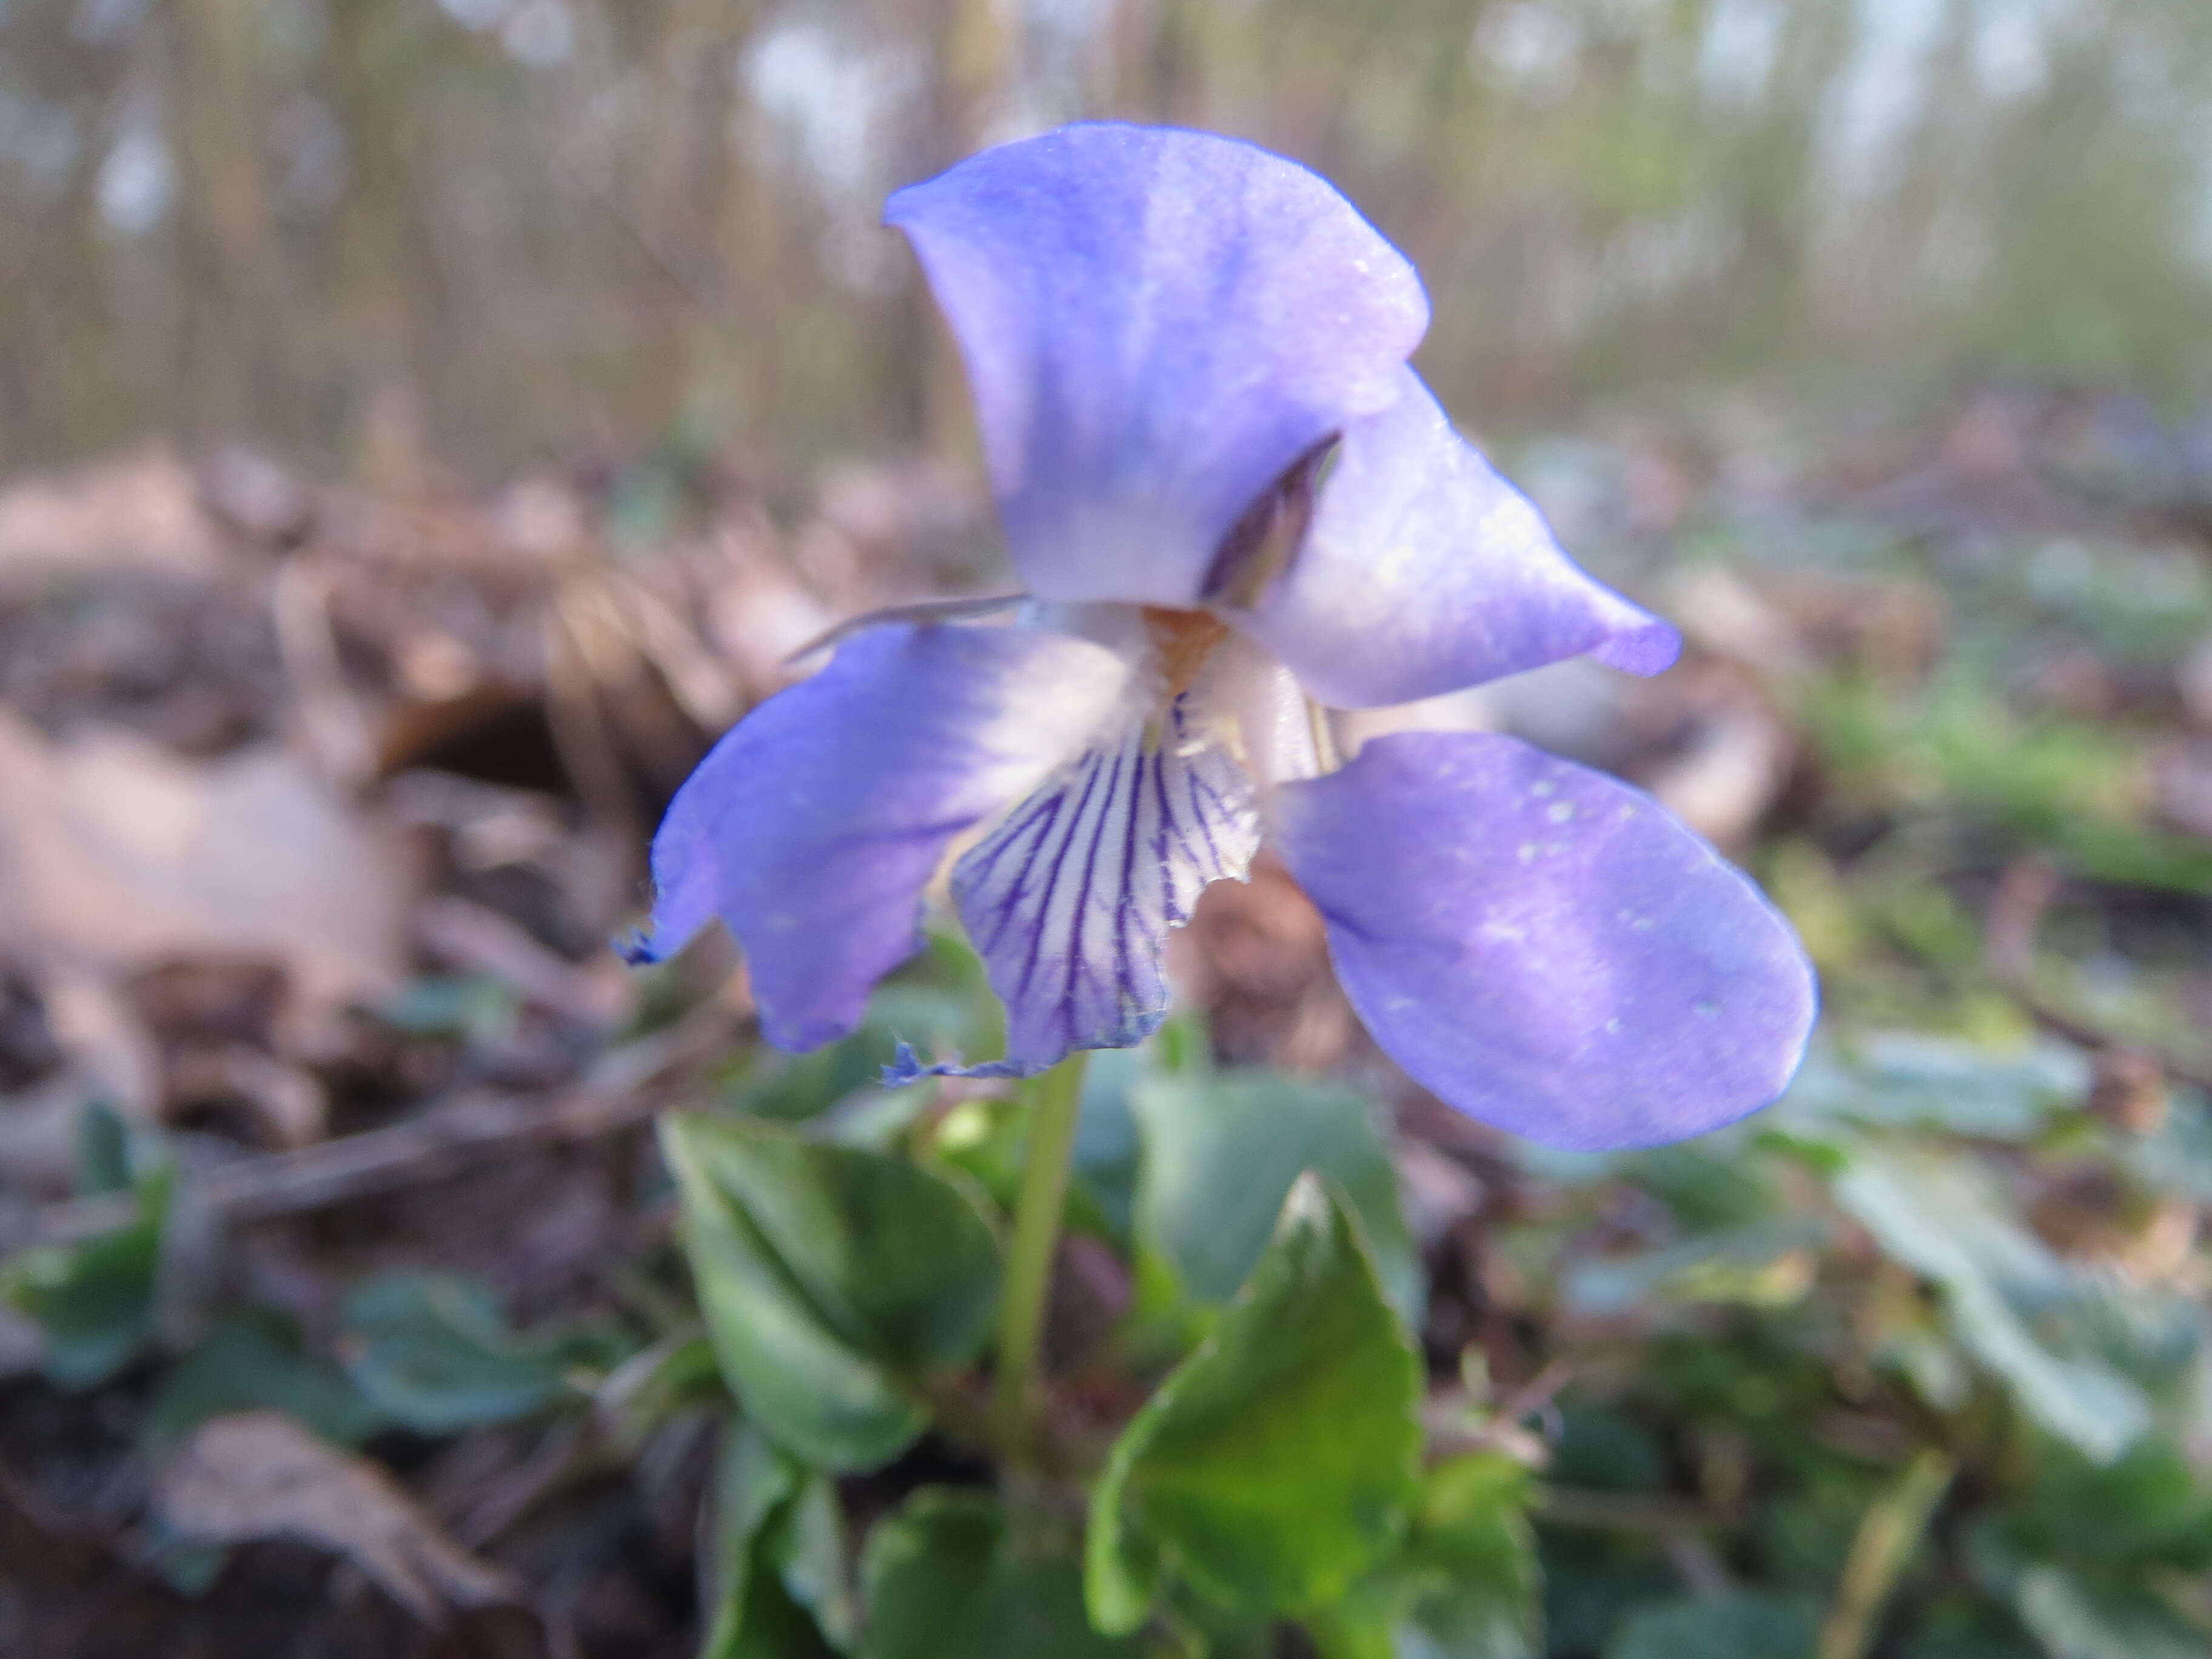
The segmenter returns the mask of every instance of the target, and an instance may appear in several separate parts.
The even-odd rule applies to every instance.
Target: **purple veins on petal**
[[[1019,805],[955,865],[951,890],[963,921],[1009,1015],[1006,1060],[963,1074],[1024,1074],[1044,1069],[1075,1048],[1129,1046],[1157,1029],[1170,1000],[1161,961],[1166,933],[1188,920],[1199,894],[1212,879],[1244,877],[1258,839],[1250,782],[1225,750],[1187,741],[1179,708],[1161,722],[1133,723],[1115,739],[1097,745]]]
[[[718,915],[745,949],[765,1036],[780,1047],[805,1049],[844,1036],[858,1024],[874,982],[920,948],[923,892],[955,840],[996,816],[1087,744],[1119,705],[1129,677],[1125,659],[1103,646],[1054,633],[1018,628],[889,626],[848,639],[821,672],[769,700],[724,737],[678,793],[653,842],[653,865],[658,895],[647,953],[665,955]]]
[[[1641,792],[1501,736],[1410,732],[1372,739],[1344,770],[1279,790],[1271,826],[1288,866],[1322,914],[1340,981],[1371,1035],[1413,1078],[1467,1114],[1550,1146],[1588,1149],[1656,1145],[1716,1128],[1774,1100],[1796,1069],[1815,1012],[1814,977],[1790,926],[1747,878]]]
[[[1240,142],[1198,132],[1103,123],[1079,125],[988,150],[890,198],[884,219],[908,236],[964,355],[992,478],[1016,568],[1037,598],[1189,606],[1198,601],[1223,537],[1301,455],[1352,420],[1389,406],[1402,392],[1397,372],[1426,329],[1428,307],[1414,270],[1332,185],[1303,167]]]
[[[1592,579],[1562,552],[1536,508],[1456,432],[1448,415],[1410,369],[1401,371],[1404,395],[1388,410],[1348,425],[1318,498],[1309,533],[1287,572],[1247,611],[1234,614],[1237,625],[1282,659],[1316,696],[1340,708],[1367,708],[1415,701],[1586,653],[1633,673],[1656,673],[1672,664],[1680,647],[1674,629]]]

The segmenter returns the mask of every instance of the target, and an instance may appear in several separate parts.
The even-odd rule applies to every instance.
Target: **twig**
[[[550,950],[512,919],[489,907],[457,896],[445,895],[427,901],[417,908],[412,924],[420,940],[432,954],[460,969],[490,974],[532,1002],[582,1024],[604,1028],[620,1016],[629,998],[624,981],[600,976]],[[619,972],[611,957],[604,964]]]
[[[1534,1468],[1542,1468],[1546,1456],[1543,1441],[1522,1425],[1529,1416],[1553,1411],[1552,1401],[1575,1377],[1575,1369],[1567,1362],[1556,1357],[1492,1410],[1479,1408],[1463,1390],[1431,1395],[1422,1408],[1431,1456],[1473,1451],[1498,1451]]]
[[[484,1091],[465,1092],[404,1122],[298,1150],[249,1158],[198,1175],[189,1188],[197,1206],[216,1220],[238,1224],[307,1212],[371,1194],[447,1177],[490,1154],[523,1144],[556,1144],[595,1139],[644,1121],[666,1103],[655,1085],[704,1058],[733,1036],[737,1017],[725,1002],[716,999],[665,1030],[607,1053],[585,1082],[548,1097],[514,1097]],[[129,1221],[137,1200],[130,1194],[112,1194],[50,1204],[34,1213],[26,1243],[70,1243],[113,1229]]]
[[[1546,1408],[1575,1376],[1575,1368],[1564,1358],[1555,1358],[1547,1362],[1534,1376],[1498,1405],[1496,1416],[1515,1424]]]
[[[489,1490],[452,1529],[454,1537],[469,1549],[480,1549],[493,1541],[548,1494],[576,1462],[585,1434],[574,1421],[553,1425],[530,1454],[489,1484]]]

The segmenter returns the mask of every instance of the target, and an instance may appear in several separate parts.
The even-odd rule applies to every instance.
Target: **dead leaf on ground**
[[[266,957],[285,968],[297,1006],[307,1013],[388,994],[403,976],[404,911],[413,884],[401,842],[374,821],[348,809],[294,757],[276,748],[249,748],[213,761],[187,761],[127,732],[98,728],[64,744],[51,744],[28,726],[0,712],[0,951],[25,958],[123,974],[176,958]]]
[[[221,548],[200,504],[198,483],[191,473],[166,447],[156,447],[60,476],[24,481],[0,493],[0,586],[21,586],[40,584],[58,574],[121,568],[191,575],[213,575],[220,564]]]
[[[473,1609],[523,1606],[526,1593],[515,1577],[461,1549],[382,1468],[322,1442],[282,1413],[262,1411],[218,1417],[203,1425],[162,1470],[155,1484],[155,1502],[166,1523],[194,1540],[226,1546],[284,1538],[339,1554],[428,1625],[438,1626]]]
[[[1796,753],[1793,734],[1777,714],[1762,702],[1747,696],[1725,702],[1698,720],[1686,745],[1650,775],[1646,787],[1659,801],[1688,825],[1727,851],[1743,848],[1789,781]]]

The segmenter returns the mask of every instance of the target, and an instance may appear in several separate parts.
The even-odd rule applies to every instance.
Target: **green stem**
[[[1859,1526],[1846,1561],[1838,1594],[1820,1635],[1817,1659],[1861,1659],[1873,1644],[1883,1609],[1900,1576],[1922,1546],[1930,1522],[1956,1472],[1956,1463],[1942,1451],[1925,1448],[1917,1453],[1898,1480],[1870,1504]]]
[[[1025,1086],[1030,1115],[1028,1151],[1006,1261],[1000,1311],[992,1413],[993,1437],[1008,1466],[1026,1467],[1033,1459],[1042,1330],[1066,1195],[1088,1054],[1079,1050]]]

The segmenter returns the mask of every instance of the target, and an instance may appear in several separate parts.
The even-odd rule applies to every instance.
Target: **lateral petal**
[[[1560,550],[1536,507],[1457,433],[1448,415],[1411,369],[1404,370],[1402,396],[1388,409],[1346,425],[1334,466],[1322,484],[1310,530],[1288,568],[1246,611],[1224,611],[1241,629],[1281,658],[1320,700],[1340,708],[1370,708],[1412,702],[1588,653],[1616,667],[1649,675],[1671,665],[1680,647],[1674,629],[1589,577]]]
[[[857,1026],[874,982],[920,948],[923,892],[955,840],[1004,811],[1083,747],[1113,714],[1130,682],[1127,659],[1103,646],[1054,632],[1017,627],[884,626],[848,639],[821,672],[766,701],[724,737],[678,793],[654,840],[652,859],[657,896],[650,936],[635,951],[643,960],[663,957],[719,915],[746,951],[765,1036],[779,1047],[803,1050],[837,1038]]]

